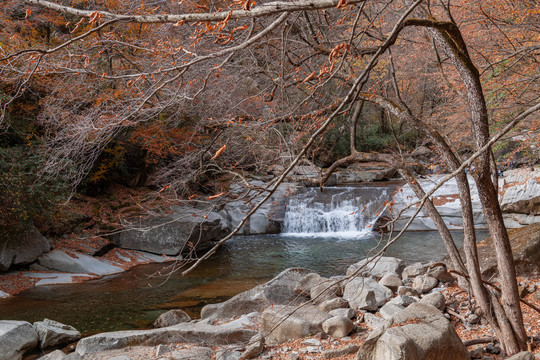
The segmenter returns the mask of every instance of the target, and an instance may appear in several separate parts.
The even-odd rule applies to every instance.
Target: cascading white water
[[[373,225],[385,207],[385,202],[389,196],[386,190],[379,191],[371,187],[328,187],[321,193],[317,188],[310,188],[303,193],[291,198],[287,206],[283,226],[283,233],[289,236],[327,236],[343,238],[360,237],[370,232]]]

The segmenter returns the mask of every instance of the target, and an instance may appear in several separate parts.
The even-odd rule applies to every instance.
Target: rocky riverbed
[[[157,319],[153,330],[122,331],[102,333],[83,338],[71,347],[67,346],[40,357],[39,360],[74,359],[113,359],[117,360],[156,359],[287,359],[373,359],[378,360],[401,359],[500,359],[505,358],[489,329],[477,315],[465,292],[458,288],[453,277],[442,263],[416,263],[408,265],[400,259],[389,257],[380,257],[352,264],[344,275],[327,278],[303,268],[288,268],[269,281],[219,304],[206,305],[201,312],[201,319],[193,320],[180,309],[166,312]],[[25,352],[32,350],[37,354],[70,344],[80,336],[74,328],[48,320],[32,324],[26,322],[0,321],[0,355],[0,359],[16,359]],[[537,278],[521,278],[523,295],[532,304],[540,305],[540,283]],[[526,327],[532,340],[540,338],[538,314],[523,305]],[[534,340],[532,351],[519,359],[534,359],[533,353],[540,350]]]

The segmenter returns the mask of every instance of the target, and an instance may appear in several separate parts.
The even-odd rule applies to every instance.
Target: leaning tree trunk
[[[498,195],[491,180],[490,171],[490,157],[491,149],[488,148],[475,162],[475,181],[492,240],[495,248],[498,268],[502,289],[502,307],[512,326],[513,340],[509,334],[505,340],[508,354],[513,354],[526,349],[527,336],[524,328],[512,251],[498,201]],[[452,60],[465,87],[470,109],[471,124],[476,150],[480,150],[489,140],[489,132],[488,113],[478,70],[474,65],[468,53],[466,45],[457,26],[452,23],[447,23],[444,28],[437,26],[432,32],[433,36],[446,53]]]

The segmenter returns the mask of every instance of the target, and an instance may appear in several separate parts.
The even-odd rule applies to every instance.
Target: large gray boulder
[[[355,277],[345,285],[345,288],[343,298],[349,302],[351,308],[356,309],[374,310],[374,309],[365,307],[370,292],[373,292],[375,299],[375,304],[378,308],[383,305],[391,298],[393,294],[391,290],[380,284],[375,280],[371,278],[363,278]]]
[[[122,222],[126,230],[112,236],[112,241],[118,246],[122,248],[145,251],[153,253],[174,256],[190,250],[194,247],[198,250],[203,250],[209,248],[228,233],[228,229],[221,216],[214,212],[192,208],[187,206],[172,206],[173,215],[143,218],[139,217],[124,219]]]
[[[466,360],[470,359],[469,353],[459,338],[451,324],[438,309],[424,304],[414,303],[405,309],[396,314],[382,326],[374,330],[368,337],[358,352],[356,358],[358,360],[400,360],[404,359],[427,360],[435,359],[440,360]]]
[[[162,314],[154,321],[153,326],[156,328],[160,328],[175,325],[181,323],[188,322],[192,319],[187,313],[182,310],[178,309],[174,309],[166,312]]]
[[[296,192],[297,187],[297,183],[282,183],[271,196],[247,221],[240,230],[238,234],[254,234],[279,233],[285,214],[286,201],[288,197]],[[226,227],[231,230],[237,227],[240,222],[251,209],[255,205],[267,194],[257,195],[253,189],[243,198],[252,198],[249,202],[241,201],[234,201],[227,203],[219,213]],[[233,185],[230,190],[233,194],[244,195],[245,189],[243,186]],[[253,187],[264,188],[267,184],[259,180],[254,180],[249,183]]]
[[[105,275],[117,273],[125,271],[120,267],[116,266],[104,260],[100,260],[98,258],[68,250],[55,250],[41,256],[38,260],[39,264],[44,267],[51,270],[72,273],[92,273],[98,275]]]
[[[222,303],[206,305],[201,312],[201,319],[230,319],[243,314],[247,314],[253,312],[262,312],[267,306],[278,304],[300,304],[308,299],[298,295],[295,291],[296,286],[301,279],[311,271],[301,268],[289,268],[280,273],[274,278],[266,283],[239,294]]]
[[[18,231],[16,232],[6,231],[0,232],[0,271],[6,271],[13,265],[22,265],[32,263],[40,256],[50,250],[50,245],[46,238],[33,226],[22,232]]]
[[[323,331],[322,323],[332,316],[327,313],[323,312],[314,306],[308,305],[300,307],[281,305],[275,305],[263,311],[261,319],[261,333],[266,334],[266,343],[270,345],[280,343],[318,333]]]
[[[0,360],[17,360],[21,358],[23,354],[37,346],[38,341],[38,337],[31,324],[23,321],[0,320]]]
[[[119,331],[103,333],[84,338],[79,341],[76,348],[77,353],[82,356],[92,353],[123,348],[129,346],[156,346],[162,344],[167,344],[184,342],[208,346],[213,346],[233,344],[245,344],[254,336],[259,332],[252,329],[255,325],[249,316],[243,316],[238,319],[228,323],[220,325],[211,325],[203,322],[195,323],[185,323],[163,328],[148,330]]]
[[[81,337],[81,333],[71,326],[67,325],[49,319],[45,319],[42,321],[38,321],[33,324],[33,328],[38,335],[40,347],[45,348],[53,346],[65,344],[79,340]]]
[[[372,276],[379,279],[388,274],[396,274],[400,276],[405,266],[404,260],[392,257],[377,257],[375,258],[367,258],[349,266],[346,273],[347,276],[353,276],[354,273],[357,276]]]

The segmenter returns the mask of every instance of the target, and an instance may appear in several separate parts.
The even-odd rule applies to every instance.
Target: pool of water
[[[233,238],[208,260],[187,276],[183,276],[170,264],[155,264],[139,266],[126,272],[78,284],[42,286],[33,288],[8,299],[0,300],[0,319],[26,320],[32,322],[48,318],[72,325],[86,334],[104,331],[148,328],[161,312],[180,307],[196,318],[204,304],[220,302],[269,279],[288,267],[305,267],[324,275],[343,274],[349,264],[359,261],[384,242],[378,234],[369,233],[361,237],[338,238],[329,236],[292,236],[280,235],[244,236]],[[409,262],[438,260],[445,255],[444,247],[437,232],[406,232],[402,238],[388,249],[387,255],[399,257]],[[454,231],[455,242],[462,244],[462,234]],[[488,235],[483,231],[479,236],[479,241]]]

